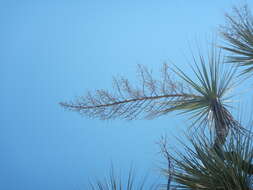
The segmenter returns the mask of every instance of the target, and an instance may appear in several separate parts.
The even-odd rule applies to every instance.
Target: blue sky
[[[218,25],[224,23],[224,13],[241,1],[222,0],[202,1],[173,1],[167,0],[145,1],[66,1],[41,1],[0,1],[0,22],[1,26],[0,35],[0,71],[1,87],[0,104],[2,108],[0,112],[0,149],[1,153],[0,172],[0,189],[9,190],[53,190],[86,189],[88,180],[94,177],[104,177],[112,162],[117,170],[126,171],[134,164],[141,175],[149,171],[154,175],[159,175],[160,158],[158,152],[158,147],[155,143],[161,135],[166,133],[169,137],[169,144],[174,145],[176,141],[174,135],[180,138],[188,125],[185,120],[172,114],[154,120],[122,121],[103,121],[88,119],[77,114],[66,111],[59,106],[58,102],[72,99],[83,94],[88,90],[104,88],[110,89],[112,76],[123,75],[135,82],[136,64],[143,64],[158,72],[163,62],[171,60],[183,69],[187,69],[186,57],[189,53],[189,47],[197,41],[204,42],[209,39],[217,29]]]

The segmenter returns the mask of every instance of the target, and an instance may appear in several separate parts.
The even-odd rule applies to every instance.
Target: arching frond
[[[225,39],[225,44],[227,44],[221,47],[226,50],[231,53],[232,53],[228,58],[228,62],[234,63],[240,66],[242,66],[243,69],[242,74],[252,74],[253,68],[253,18],[247,5],[243,6],[245,7],[239,8],[234,8],[234,14],[232,15],[227,14],[226,17],[227,25],[223,26],[221,29],[221,34],[224,39]]]

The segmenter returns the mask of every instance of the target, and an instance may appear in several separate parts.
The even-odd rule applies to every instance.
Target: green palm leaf
[[[207,190],[248,190],[253,189],[253,183],[251,175],[253,174],[253,167],[252,163],[253,159],[253,155],[252,136],[244,136],[241,134],[237,134],[230,137],[228,141],[224,146],[224,150],[220,150],[210,149],[211,143],[203,134],[189,138],[190,144],[184,146],[185,150],[174,155],[171,155],[174,165],[174,169],[173,178],[176,183],[175,187],[178,189]],[[164,170],[166,175],[170,171]]]

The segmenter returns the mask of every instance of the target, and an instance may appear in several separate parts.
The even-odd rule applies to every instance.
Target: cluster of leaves
[[[177,181],[176,188],[178,189],[217,190],[248,190],[253,189],[253,180],[252,182],[253,167],[252,163],[253,157],[252,136],[247,136],[239,134],[235,134],[230,137],[222,150],[219,150],[210,148],[210,142],[207,137],[198,135],[194,137],[188,138],[191,146],[184,144],[185,150],[181,153],[171,156],[174,163],[173,178],[176,183]],[[166,169],[165,173],[169,172]]]

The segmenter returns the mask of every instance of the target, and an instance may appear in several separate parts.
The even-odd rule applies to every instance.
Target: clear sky
[[[110,89],[112,76],[123,75],[135,82],[136,64],[143,64],[158,72],[163,62],[171,60],[183,69],[188,67],[185,56],[189,53],[189,45],[196,42],[208,40],[217,29],[218,25],[224,23],[223,14],[241,1],[221,0],[204,1],[200,0],[182,1],[184,0],[173,1],[169,0],[139,1],[130,0],[126,1],[66,0],[30,0],[1,0],[0,5],[0,76],[1,86],[0,103],[1,107],[0,116],[0,189],[7,190],[76,190],[87,189],[87,182],[94,177],[103,178],[112,162],[117,171],[127,171],[133,164],[140,175],[150,172],[154,175],[159,175],[160,158],[158,152],[158,147],[155,143],[161,135],[167,133],[171,145],[175,144],[175,136],[180,137],[189,124],[184,120],[172,114],[154,120],[122,121],[103,121],[82,117],[76,113],[66,111],[59,106],[58,102],[72,99],[83,94],[88,90],[104,88]]]

